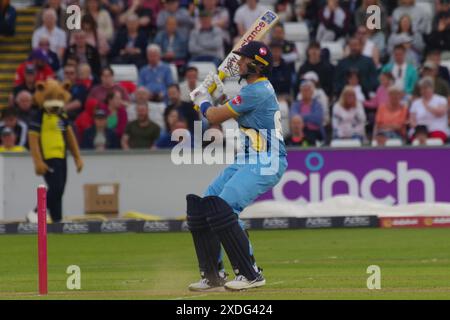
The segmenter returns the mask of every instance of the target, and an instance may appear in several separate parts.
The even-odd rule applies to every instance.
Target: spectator
[[[271,36],[271,42],[281,43],[282,55],[283,60],[288,64],[292,64],[292,67],[295,67],[295,62],[299,59],[296,47],[294,43],[285,39],[285,33],[283,24],[278,24],[273,27],[273,30]]]
[[[97,100],[98,101],[105,101],[107,94],[116,91],[120,91],[123,101],[129,101],[129,97],[128,94],[124,88],[114,82],[114,71],[109,67],[104,67],[101,72],[101,83],[93,87],[89,93],[89,97]]]
[[[5,127],[1,132],[1,138],[0,153],[7,152],[26,152],[26,149],[22,146],[20,146],[16,145],[16,136],[13,130],[7,127]]]
[[[323,108],[317,99],[314,99],[314,84],[310,81],[306,80],[301,83],[300,87],[301,95],[301,100],[296,101],[292,104],[290,109],[291,115],[300,115],[304,121],[304,133],[308,141],[314,144],[318,141],[323,141],[325,138],[325,134],[323,126]]]
[[[128,5],[126,11],[119,16],[119,24],[123,27],[126,23],[127,17],[132,14],[136,14],[139,18],[139,26],[140,30],[144,33],[146,38],[153,36],[155,30],[153,21],[158,13],[148,5],[147,0],[128,0]],[[159,1],[150,0],[150,2],[159,7]]]
[[[448,83],[443,79],[438,76],[438,66],[434,62],[430,61],[426,61],[423,66],[422,73],[422,78],[429,77],[433,79],[434,89],[434,93],[436,94],[450,99],[450,89]],[[420,89],[416,86],[414,93],[415,96],[420,96]]]
[[[395,45],[401,44],[402,40],[405,34],[410,37],[412,41],[407,43],[407,49],[411,49],[417,57],[421,57],[423,50],[425,46],[422,35],[419,31],[414,31],[412,25],[411,16],[405,15],[400,18],[398,27],[396,33],[391,34],[388,40],[388,53],[391,55],[393,52]]]
[[[282,50],[283,44],[280,42],[273,42],[269,45],[271,50],[273,59],[273,65],[271,74],[269,78],[270,82],[272,83],[276,93],[277,93],[277,96],[281,96],[285,98],[289,97],[291,93],[292,83],[293,76],[295,71],[293,65],[286,63],[282,56],[283,48]]]
[[[88,92],[86,87],[78,83],[77,78],[78,80],[77,68],[72,65],[66,65],[64,68],[64,81],[68,83],[70,86],[69,90],[71,94],[71,100],[64,107],[65,111],[67,112],[68,116],[71,121],[75,120],[78,115],[82,112],[82,108],[84,104],[87,97]]]
[[[218,66],[221,62],[223,58],[224,52],[222,33],[220,29],[212,25],[212,16],[210,12],[206,11],[202,11],[200,14],[200,28],[192,31],[189,38],[189,52],[191,55],[191,61],[203,61],[214,62]]]
[[[436,1],[435,2],[435,9],[433,21],[432,25],[432,29],[435,30],[437,29],[439,24],[439,20],[443,17],[448,17],[450,14],[450,1],[448,0],[438,0]]]
[[[54,9],[45,9],[43,12],[43,25],[35,30],[32,37],[32,45],[33,49],[38,48],[39,41],[43,35],[49,39],[50,45],[49,49],[57,54],[59,58],[62,58],[66,47],[67,47],[67,37],[65,31],[57,26],[57,15]]]
[[[399,21],[404,15],[408,15],[411,19],[413,26],[413,30],[423,34],[429,33],[429,28],[431,21],[427,17],[427,13],[415,4],[416,0],[399,0],[399,4],[393,12],[391,22],[391,28],[392,32],[397,32],[399,25]]]
[[[47,55],[47,59],[48,63],[55,73],[57,73],[60,68],[60,62],[57,54],[54,52],[50,50],[50,42],[48,37],[46,36],[42,36],[39,40],[38,44],[38,48]]]
[[[147,45],[147,39],[144,33],[139,30],[139,17],[135,14],[129,14],[126,19],[126,30],[117,33],[111,52],[111,56],[113,63],[124,64],[135,64],[139,68],[145,64],[145,52]]]
[[[43,18],[44,12],[48,9],[52,9],[55,11],[57,19],[56,24],[59,28],[65,31],[68,31],[67,27],[66,22],[68,18],[68,14],[66,13],[66,9],[63,4],[61,0],[47,0],[45,5],[44,5],[42,10],[37,13],[36,17],[35,30],[43,25]]]
[[[423,125],[427,127],[430,138],[440,138],[445,144],[448,136],[448,103],[446,98],[434,93],[434,84],[433,79],[429,77],[425,77],[419,81],[419,84],[421,97],[413,102],[410,109],[410,124],[412,133],[417,125]]]
[[[426,60],[434,62],[438,67],[438,76],[446,81],[450,86],[450,70],[445,66],[441,65],[441,52],[438,50],[432,50],[427,53],[427,55]]]
[[[251,26],[254,22],[265,10],[265,9],[262,5],[258,4],[258,0],[247,0],[236,10],[234,17],[234,23],[236,24],[239,37],[245,34],[245,33]]]
[[[156,141],[155,146],[158,149],[169,149],[173,147],[179,143],[185,141],[185,143],[189,143],[190,137],[187,130],[188,126],[186,120],[182,118],[177,109],[167,109],[167,112],[164,114],[166,131],[162,132],[158,140]],[[183,134],[179,141],[172,141],[172,133],[178,129],[186,129],[182,132]]]
[[[432,50],[450,51],[450,13],[440,16],[436,26],[428,36],[426,39],[427,49]]]
[[[191,102],[191,99],[189,95],[191,91],[192,91],[199,85],[198,80],[198,70],[197,68],[193,66],[189,66],[186,70],[185,75],[185,80],[180,83],[179,88],[180,86],[181,100],[184,102]]]
[[[333,93],[333,79],[335,70],[333,65],[332,65],[321,57],[321,48],[319,43],[315,42],[311,42],[308,47],[307,52],[307,61],[304,62],[299,69],[297,74],[297,78],[295,86],[294,95],[298,94],[297,93],[297,88],[299,87],[300,81],[304,74],[310,71],[314,72],[318,75],[319,79],[320,86],[325,92],[330,97]]]
[[[417,144],[421,146],[427,145],[427,141],[429,133],[427,127],[423,125],[419,125],[415,128],[412,142],[413,142],[417,140],[418,143]]]
[[[194,122],[200,120],[198,112],[194,110],[192,102],[183,102],[181,99],[180,89],[178,84],[172,84],[168,89],[168,101],[169,101],[167,109],[170,110],[166,112],[168,112],[172,109],[177,109],[181,117],[187,121],[188,128],[191,133],[195,132],[194,131]]]
[[[296,114],[297,115],[293,115],[290,119],[290,134],[289,136],[285,138],[285,145],[288,146],[297,146],[306,147],[314,145],[314,144],[310,142],[304,133],[304,123],[302,118],[300,115]]]
[[[105,36],[107,41],[112,41],[114,33],[114,28],[112,20],[110,15],[106,9],[102,9],[102,4],[101,0],[86,0],[85,3],[85,9],[84,7],[85,14],[88,14],[93,17],[97,24],[97,32],[101,33]]]
[[[0,132],[4,130],[4,128],[8,128],[12,130],[15,134],[16,138],[15,144],[21,146],[27,146],[27,132],[28,128],[26,123],[18,119],[17,111],[12,108],[6,108],[3,112],[2,117],[2,121],[0,121]]]
[[[32,95],[34,94],[35,90],[36,76],[37,74],[35,65],[31,63],[28,63],[24,65],[23,72],[23,80],[21,84],[15,86],[13,90],[13,97],[17,97],[18,93],[24,90],[28,92]],[[18,75],[18,73],[16,73],[16,78]]]
[[[364,104],[364,103],[366,99],[366,95],[362,88],[360,84],[360,77],[359,73],[357,69],[349,68],[346,77],[346,85],[352,87],[355,92],[357,99],[359,103]]]
[[[277,0],[275,4],[275,11],[280,18],[280,22],[282,23],[287,22],[294,21],[295,15],[294,3],[293,1],[285,0]]]
[[[353,68],[358,70],[360,77],[360,81],[363,92],[367,92],[369,94],[375,91],[378,86],[376,67],[372,59],[362,55],[362,43],[358,38],[354,37],[349,40],[349,46],[350,52],[349,56],[339,61],[334,76],[334,84],[335,92],[338,96],[344,86],[343,80],[349,69]]]
[[[15,79],[15,85],[17,86],[21,85],[25,83],[26,75],[25,77],[26,72],[33,72],[31,71],[34,67],[35,77],[34,81],[44,81],[49,78],[54,78],[54,73],[52,69],[48,64],[48,58],[46,54],[40,49],[36,49],[31,52],[28,60],[19,65],[16,70]]]
[[[100,56],[102,63],[106,63],[106,58],[110,51],[110,46],[105,35],[97,26],[97,22],[90,14],[86,14],[82,17],[81,24],[81,30],[85,31],[86,39],[86,43],[97,49]],[[69,44],[72,45],[75,43],[75,39],[71,36]],[[71,35],[74,33],[69,33]]]
[[[124,105],[125,104],[121,97],[120,91],[113,91],[106,96],[105,105],[101,107],[106,111],[107,117],[107,128],[114,130],[120,142],[120,140],[123,134],[128,121],[126,109]]]
[[[395,86],[391,86],[388,90],[388,102],[380,105],[377,111],[376,115],[374,132],[378,142],[378,145],[382,145],[382,142],[386,139],[404,139],[406,136],[406,126],[408,119],[408,109],[406,105],[402,103],[403,90],[399,87]]]
[[[153,147],[155,141],[159,138],[160,132],[160,127],[154,122],[149,118],[148,104],[144,103],[145,104],[137,104],[136,109],[137,119],[128,123],[125,130],[125,133],[122,137],[121,143],[122,149],[126,150],[131,149],[149,149]]]
[[[194,20],[193,18],[187,9],[179,7],[179,0],[166,0],[164,4],[164,9],[159,12],[156,25],[159,30],[162,30],[166,24],[167,18],[174,15],[178,23],[178,29],[183,36],[187,38],[191,30],[194,26]]]
[[[83,139],[84,131],[94,125],[94,114],[96,110],[100,108],[99,103],[96,99],[92,98],[88,98],[85,103],[83,110],[78,117],[74,121],[75,130],[79,141],[81,143]]]
[[[0,0],[0,35],[7,36],[14,36],[15,32],[17,15],[16,11],[14,7],[10,5],[10,0]]]
[[[15,99],[15,103],[14,107],[15,113],[16,113],[19,120],[24,122],[27,126],[28,127],[32,119],[33,115],[36,110],[36,109],[33,104],[33,96],[28,91],[24,90],[21,90],[17,95]]]
[[[147,48],[147,60],[148,64],[141,69],[139,73],[139,86],[145,86],[149,90],[150,94],[149,100],[159,102],[163,101],[167,96],[167,87],[173,83],[172,75],[169,66],[165,63],[161,61],[161,50],[159,46],[154,44],[150,44]]]
[[[339,0],[327,0],[327,4],[319,13],[319,24],[316,37],[316,41],[320,42],[325,41],[338,41],[344,38],[348,34],[350,26],[350,18],[348,14],[344,9],[339,6]]]
[[[174,63],[178,67],[184,66],[187,60],[188,54],[188,40],[177,29],[177,21],[175,16],[169,16],[166,21],[165,29],[158,32],[154,41],[158,45],[160,46],[162,53],[162,60],[168,63]]]
[[[302,80],[306,80],[311,81],[314,86],[314,91],[313,98],[318,100],[323,109],[323,124],[324,126],[329,124],[330,120],[329,107],[329,99],[324,91],[319,85],[319,79],[317,74],[313,71],[309,71],[303,75]],[[297,97],[298,101],[302,99],[301,92],[300,92]]]
[[[107,113],[101,109],[97,109],[95,112],[94,121],[94,125],[83,132],[83,137],[81,145],[81,149],[92,149],[98,151],[102,151],[110,149],[115,149],[119,148],[119,145],[117,137],[114,131],[107,126]]]
[[[356,139],[363,140],[365,137],[365,130],[366,116],[363,107],[357,100],[356,95],[352,87],[346,86],[342,91],[340,98],[337,103],[333,106],[332,117],[333,139]]]
[[[89,92],[92,87],[94,83],[94,78],[90,67],[88,63],[83,63],[78,65],[78,78],[77,83],[84,86],[88,92]]]
[[[388,90],[394,83],[394,79],[391,73],[389,72],[382,72],[379,77],[379,80],[380,84],[375,94],[371,99],[364,102],[364,107],[367,109],[375,110],[376,109],[382,104],[386,104],[388,100]]]
[[[381,60],[380,48],[376,46],[374,42],[370,39],[370,31],[365,25],[357,27],[356,36],[361,42],[362,48],[362,55],[363,55],[372,59],[374,63],[377,68],[380,66],[380,58]]]
[[[100,57],[99,53],[97,49],[91,45],[87,43],[86,34],[84,30],[77,30],[79,31],[73,32],[74,44],[72,45],[65,51],[63,60],[65,66],[68,56],[77,56],[79,63],[88,63],[90,66],[94,76],[98,79],[100,77],[101,65]]]
[[[394,48],[393,57],[393,62],[388,63],[382,68],[382,72],[390,72],[394,78],[395,84],[404,90],[406,94],[411,95],[413,91],[418,78],[417,72],[414,66],[406,61],[406,50],[404,46],[400,45],[396,45]]]
[[[212,15],[212,25],[222,30],[222,34],[223,40],[225,44],[229,45],[231,44],[230,31],[230,15],[227,9],[222,7],[217,6],[221,0],[202,0],[203,9],[211,13]],[[196,28],[200,28],[200,18],[198,17],[195,22]]]

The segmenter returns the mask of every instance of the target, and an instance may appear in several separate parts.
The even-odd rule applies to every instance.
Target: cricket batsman
[[[203,83],[190,94],[192,100],[210,124],[219,124],[231,118],[235,118],[239,125],[242,150],[237,153],[234,163],[227,167],[208,187],[203,197],[192,194],[187,195],[187,223],[192,236],[198,260],[201,277],[200,281],[189,285],[190,291],[216,291],[226,289],[235,291],[264,286],[266,282],[262,274],[262,270],[256,264],[249,238],[239,218],[239,214],[260,195],[267,191],[278,183],[287,167],[286,153],[281,128],[279,105],[273,87],[267,78],[271,71],[273,61],[271,51],[263,42],[252,41],[234,53],[240,56],[238,63],[240,80],[245,79],[247,83],[234,98],[222,105],[213,100],[217,97],[224,96],[224,85],[216,74],[209,74]],[[236,276],[234,280],[228,282],[224,268],[221,244],[227,254]],[[214,82],[217,87],[213,97],[209,94],[208,89]]]

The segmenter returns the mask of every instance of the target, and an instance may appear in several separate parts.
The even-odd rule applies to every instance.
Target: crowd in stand
[[[190,62],[211,62],[218,65],[236,41],[267,7],[255,0],[199,0],[35,0],[42,9],[37,15],[30,56],[17,68],[14,89],[10,97],[9,107],[3,112],[0,124],[2,150],[20,151],[27,147],[26,134],[28,124],[35,109],[32,96],[37,81],[53,77],[69,84],[72,98],[65,108],[83,149],[96,149],[170,148],[177,143],[171,140],[171,133],[179,127],[194,131],[194,122],[201,118],[190,103],[189,94],[199,83],[198,71]],[[274,65],[270,79],[281,103],[288,106],[284,131],[287,145],[302,146],[326,145],[335,139],[355,139],[367,144],[373,141],[378,145],[384,145],[388,139],[399,139],[405,144],[426,142],[427,138],[434,138],[448,144],[449,132],[450,72],[440,61],[450,60],[450,0],[433,1],[434,13],[430,16],[413,0],[386,1],[380,0],[277,0],[273,8],[280,16],[281,23],[274,27],[267,41],[273,53]],[[306,23],[310,39],[304,52],[299,52],[296,44],[286,38],[284,25],[288,22]],[[13,36],[16,13],[7,0],[0,0],[0,34]],[[134,64],[139,70],[137,83],[115,81],[112,64]],[[68,30],[66,5],[78,4],[82,9],[81,30]],[[376,4],[380,9],[380,29],[369,27],[367,8]],[[344,56],[338,61],[333,61],[329,49],[322,44],[331,42],[341,45]],[[168,64],[176,65],[178,84]]]

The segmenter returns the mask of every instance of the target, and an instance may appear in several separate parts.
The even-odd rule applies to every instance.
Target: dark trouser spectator
[[[16,16],[17,16],[15,8],[13,7],[9,4],[9,0],[2,0],[4,1],[0,1],[0,35],[9,36],[14,36],[15,32],[16,24]]]
[[[44,178],[48,188],[47,195],[47,207],[50,213],[53,222],[60,222],[62,219],[62,199],[64,192],[66,182],[67,174],[67,164],[66,159],[59,159],[56,158],[52,159],[44,160],[50,169],[44,176]]]

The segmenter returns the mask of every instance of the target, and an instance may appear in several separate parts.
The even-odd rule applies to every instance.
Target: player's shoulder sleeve
[[[239,94],[232,99],[227,102],[226,105],[236,116],[252,111],[256,108],[261,98],[258,95],[258,91],[252,87],[246,86],[240,90]]]
[[[34,113],[29,124],[29,126],[28,128],[30,133],[38,133],[38,135],[41,131],[42,121],[42,116],[43,114],[41,110],[38,110],[40,111]]]

